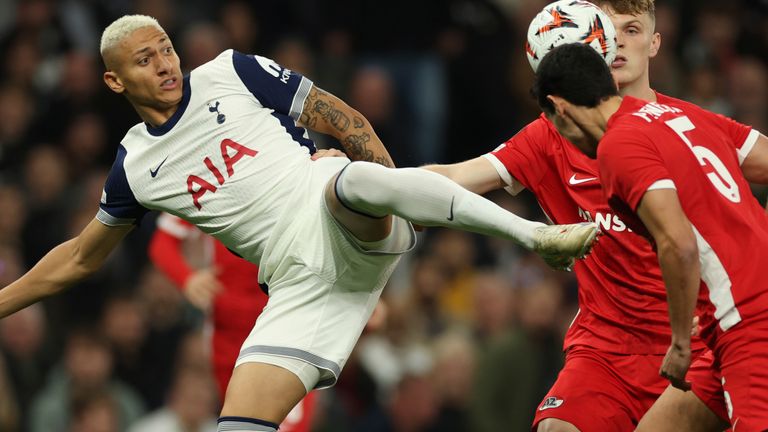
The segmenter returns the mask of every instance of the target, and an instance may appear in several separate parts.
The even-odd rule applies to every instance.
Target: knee
[[[377,175],[380,169],[387,169],[384,167],[374,163],[362,161],[356,161],[348,164],[342,171],[341,175],[346,186],[353,187],[360,186],[365,187],[373,176]]]
[[[360,192],[368,188],[367,181],[368,176],[366,174],[367,162],[352,162],[345,167],[338,175],[335,186],[337,195],[346,200],[354,200]]]
[[[580,432],[579,429],[572,424],[568,422],[561,420],[553,418],[548,418],[541,421],[538,425],[536,431],[539,432]]]
[[[375,163],[360,161],[356,161],[348,164],[340,173],[336,181],[336,189],[337,195],[347,203],[368,202],[372,199],[380,198],[386,196],[387,186],[387,168]],[[376,192],[372,195],[371,196],[371,192]]]

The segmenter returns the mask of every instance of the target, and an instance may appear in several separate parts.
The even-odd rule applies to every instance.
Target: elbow
[[[95,262],[97,261],[83,255],[76,238],[73,242],[70,258],[70,267],[71,283],[77,282],[90,276],[96,272],[101,266],[101,262]]]
[[[72,261],[72,266],[70,274],[72,279],[68,283],[75,283],[80,281],[90,276],[95,273],[100,267],[95,265],[84,260],[75,259],[77,260]]]
[[[659,252],[673,258],[676,263],[684,268],[689,268],[693,266],[696,266],[699,260],[699,252],[697,242],[694,234],[691,231],[690,235],[686,235],[670,239],[662,244],[659,245]]]
[[[699,264],[699,252],[694,241],[693,247],[689,247],[681,248],[678,252],[678,259],[682,265],[686,268],[698,268]]]

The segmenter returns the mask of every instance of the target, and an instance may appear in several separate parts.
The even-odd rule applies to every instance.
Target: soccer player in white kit
[[[103,79],[113,92],[125,95],[143,121],[130,129],[122,141],[106,183],[97,216],[79,236],[56,247],[23,277],[0,291],[0,318],[61,290],[94,272],[148,209],[164,211],[187,220],[260,268],[260,281],[268,284],[270,300],[244,344],[226,394],[219,425],[219,431],[273,431],[309,389],[333,386],[401,254],[414,247],[415,237],[410,222],[458,228],[511,240],[537,252],[551,263],[564,266],[587,253],[597,231],[594,224],[551,226],[519,218],[440,175],[417,168],[395,169],[384,147],[365,118],[342,101],[314,86],[311,81],[265,58],[228,50],[183,78],[179,60],[166,33],[152,17],[135,15],[118,18],[102,34],[101,51],[107,70]],[[340,157],[312,160],[314,145],[306,136],[304,126],[336,137],[356,163]]]

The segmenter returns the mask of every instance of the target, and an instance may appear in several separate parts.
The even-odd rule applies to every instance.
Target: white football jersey
[[[147,210],[160,210],[180,217],[192,223],[250,261],[258,263],[275,225],[285,210],[286,198],[308,182],[310,155],[316,148],[304,129],[296,125],[312,85],[310,80],[265,58],[227,50],[213,60],[193,70],[183,81],[183,98],[177,110],[165,124],[157,128],[141,123],[131,128],[123,139],[105,186],[97,218],[107,226],[136,224]]]

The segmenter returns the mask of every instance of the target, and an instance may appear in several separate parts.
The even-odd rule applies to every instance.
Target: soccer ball
[[[585,0],[560,0],[545,6],[539,14],[532,20],[527,33],[526,53],[530,64],[535,73],[541,60],[554,47],[565,44],[578,42],[588,44],[603,56],[608,65],[612,64],[617,52],[616,31],[610,19],[599,7]]]

